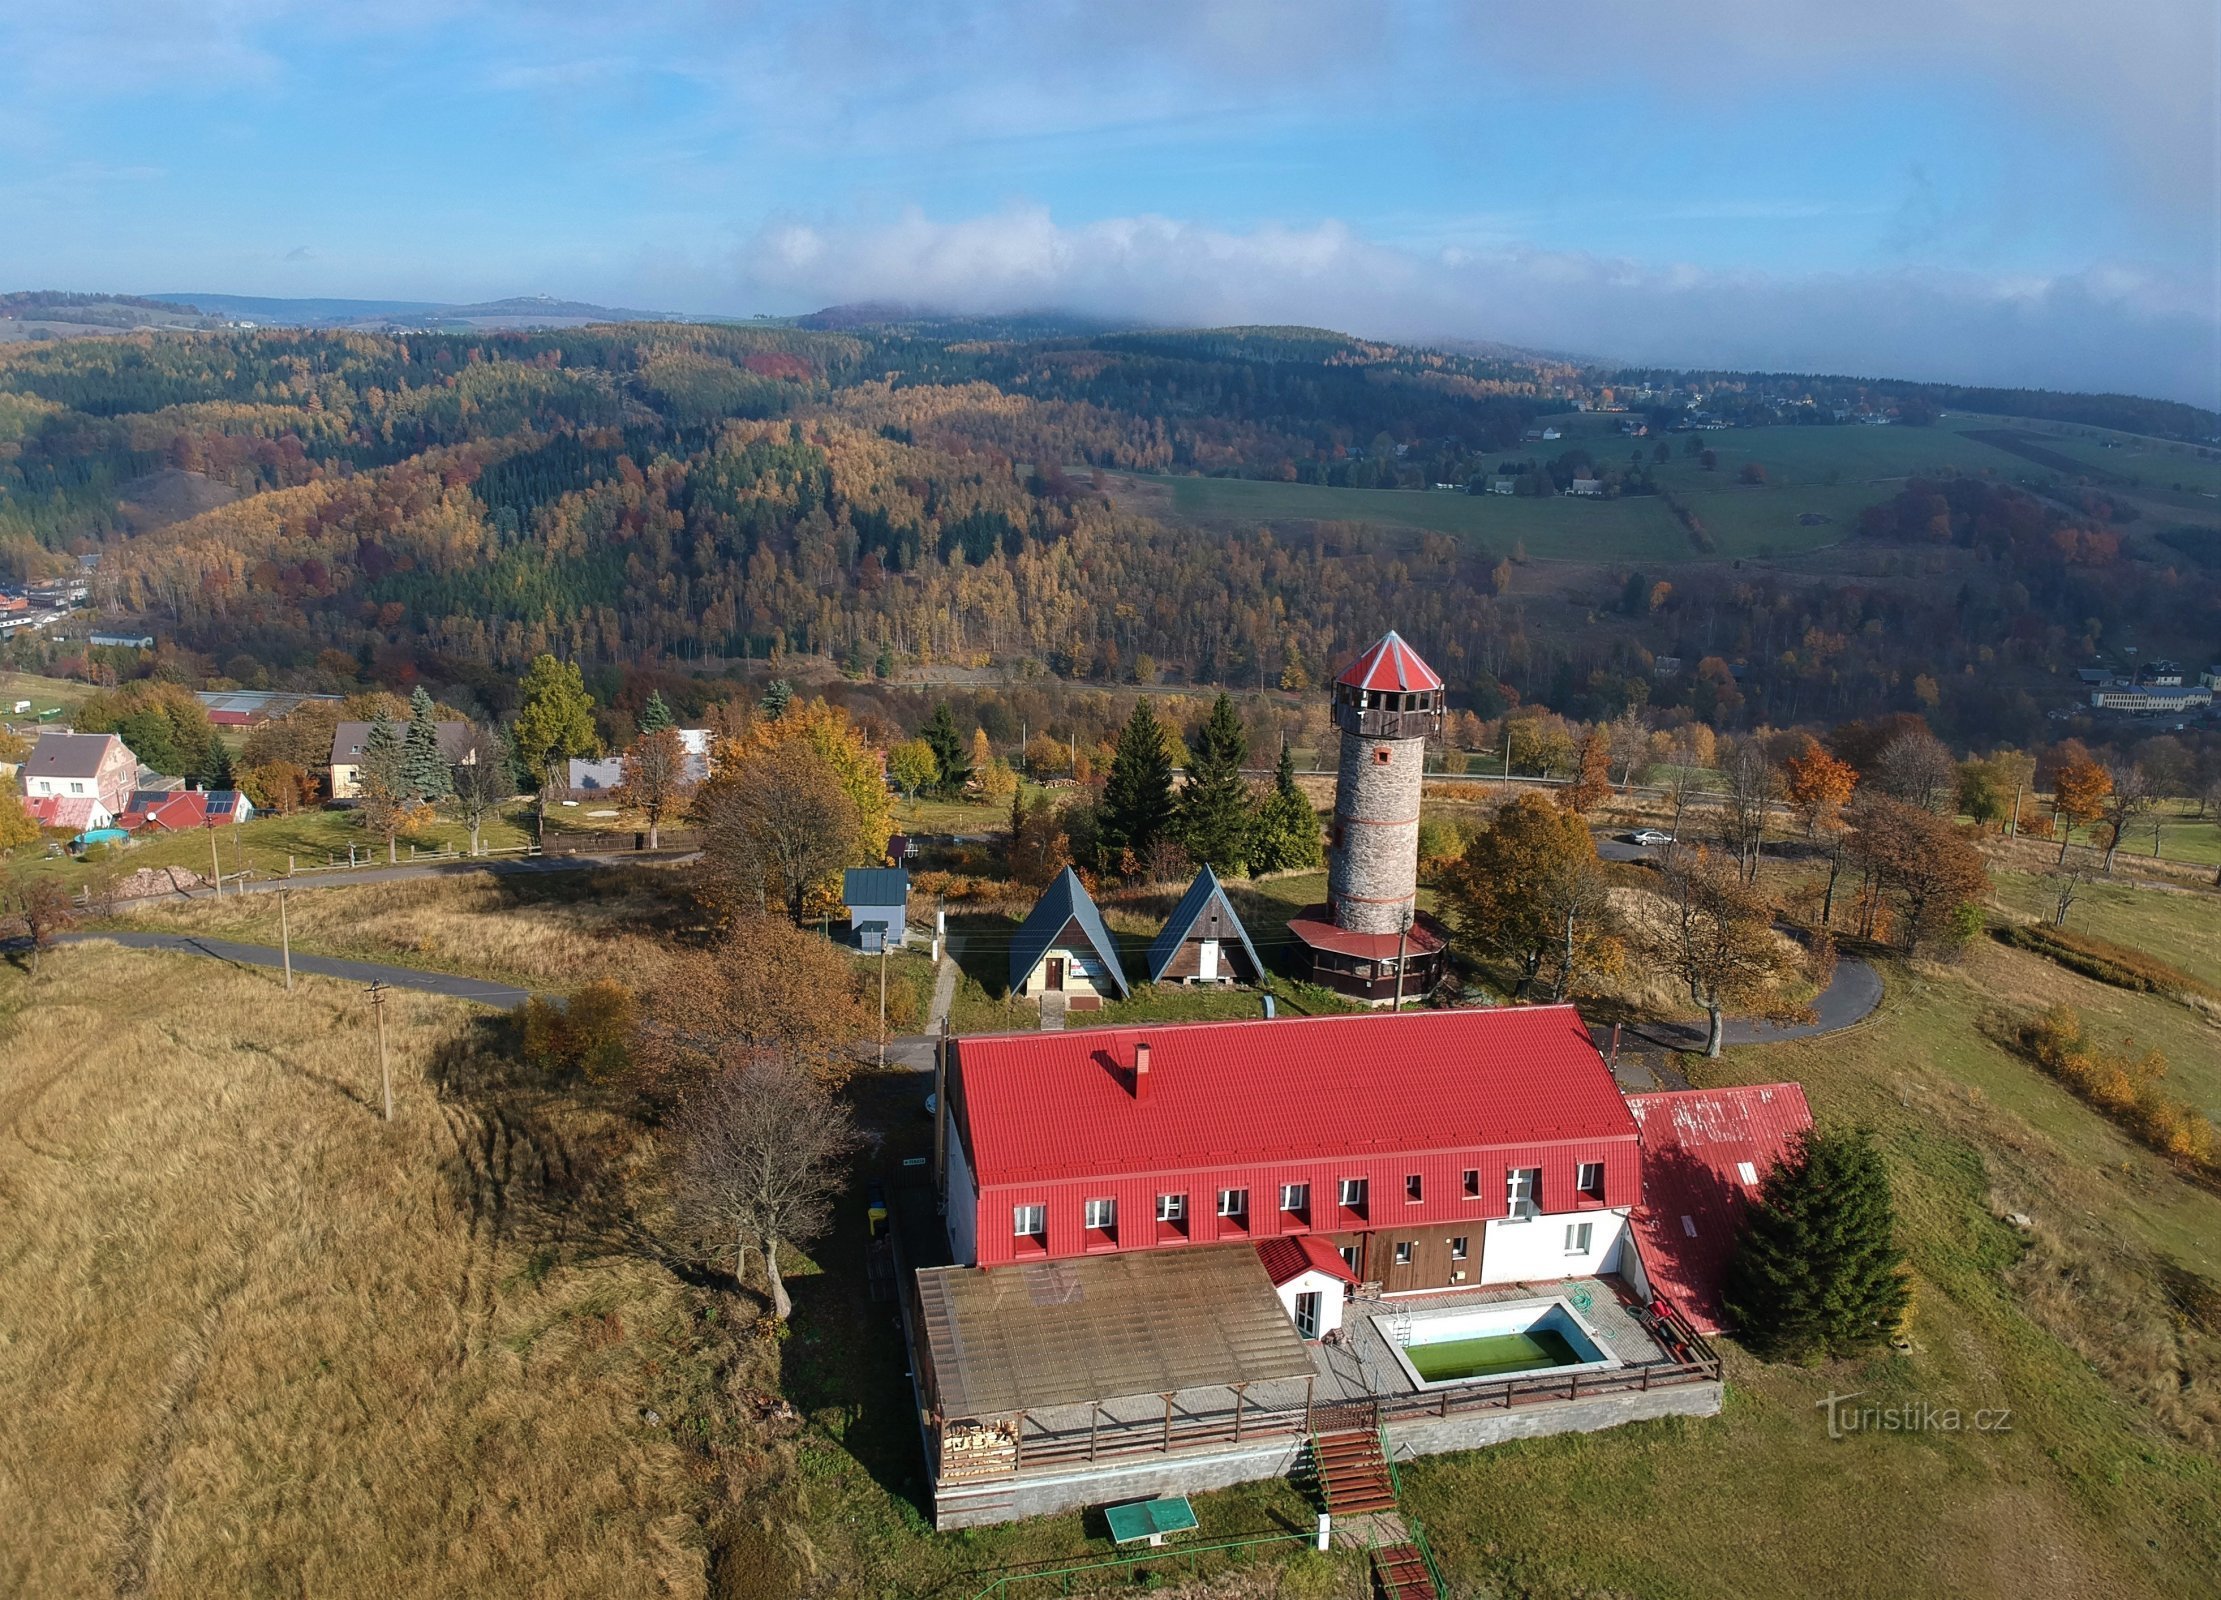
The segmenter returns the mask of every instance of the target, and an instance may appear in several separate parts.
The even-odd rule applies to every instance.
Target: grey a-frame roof
[[[1194,924],[1216,896],[1221,899],[1255,974],[1261,979],[1265,970],[1241,920],[1211,866],[1207,862],[1201,868],[1164,927],[1148,949],[1147,960],[1150,982],[1159,981]]]
[[[1072,868],[1068,867],[1047,888],[1012,939],[1009,985],[1014,992],[1048,951],[1067,924],[1075,920],[1106,970],[1121,999],[1130,993],[1131,987],[1118,958],[1116,946],[1094,902]]]

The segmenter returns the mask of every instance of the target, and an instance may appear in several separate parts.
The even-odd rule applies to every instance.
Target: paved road
[[[292,957],[294,972],[345,979],[366,985],[375,980],[398,987],[510,1009],[520,1006],[530,997],[528,990],[483,980],[373,962],[295,952]],[[278,948],[192,935],[129,931],[65,934],[58,943],[82,943],[106,940],[131,948],[201,955],[236,965],[281,970],[284,956]]]
[[[1881,979],[1871,964],[1853,958],[1839,956],[1830,985],[1813,1001],[1817,1020],[1808,1024],[1779,1025],[1762,1021],[1726,1020],[1722,1038],[1727,1045],[1778,1043],[1833,1033],[1863,1020],[1880,1002],[1883,991]],[[1627,1035],[1664,1048],[1682,1051],[1702,1050],[1707,1033],[1703,1023],[1655,1022],[1627,1027]]]

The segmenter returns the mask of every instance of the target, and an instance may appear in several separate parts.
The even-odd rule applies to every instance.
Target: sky
[[[967,0],[347,0],[0,0],[0,287],[464,300],[537,292],[646,309],[777,315],[866,298],[963,311],[1058,309],[1165,324],[1306,323],[1384,338],[1489,340],[1599,359],[2127,391],[2221,406],[2221,9],[2210,0],[1857,0],[1558,0],[1551,5],[1445,0]]]

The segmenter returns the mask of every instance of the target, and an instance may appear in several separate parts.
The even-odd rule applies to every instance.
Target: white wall
[[[1491,1220],[1485,1225],[1478,1283],[1543,1282],[1578,1276],[1593,1276],[1618,1270],[1627,1223],[1626,1211],[1603,1209],[1561,1214],[1546,1214],[1529,1221]],[[1570,1254],[1564,1249],[1567,1226],[1584,1222],[1591,1224],[1591,1247],[1585,1254]]]
[[[1345,1285],[1341,1280],[1323,1272],[1307,1271],[1276,1288],[1286,1313],[1293,1323],[1296,1312],[1296,1298],[1300,1293],[1315,1292],[1321,1296],[1320,1317],[1320,1336],[1341,1327],[1345,1296]]]
[[[956,1264],[969,1266],[977,1264],[977,1233],[979,1205],[976,1185],[968,1169],[962,1139],[952,1117],[947,1133],[946,1223],[952,1258]],[[1002,1226],[1008,1227],[1011,1219],[1005,1215]]]

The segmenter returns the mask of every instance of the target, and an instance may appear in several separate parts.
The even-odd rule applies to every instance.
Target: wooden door
[[[1065,958],[1058,956],[1051,956],[1046,959],[1044,986],[1049,992],[1061,992],[1065,986],[1065,975],[1066,965]]]

